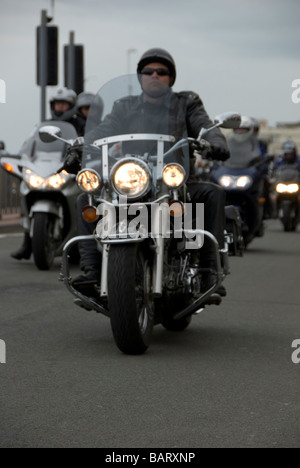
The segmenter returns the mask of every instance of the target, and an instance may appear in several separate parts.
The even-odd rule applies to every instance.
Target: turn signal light
[[[174,217],[179,217],[183,216],[184,212],[184,207],[183,203],[177,200],[174,200],[169,203],[169,211],[171,216]]]
[[[259,198],[258,201],[259,204],[265,204],[266,203],[266,199],[264,198]]]
[[[92,223],[98,220],[99,216],[97,213],[97,209],[95,207],[91,206],[87,206],[83,208],[82,213],[83,218],[86,222],[91,223]]]
[[[3,166],[4,168],[7,172],[14,173],[14,170],[12,166],[8,163],[3,163]]]

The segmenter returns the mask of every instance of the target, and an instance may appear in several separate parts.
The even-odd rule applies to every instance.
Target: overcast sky
[[[115,77],[128,73],[128,56],[130,72],[135,72],[137,61],[145,50],[154,47],[166,48],[173,56],[177,66],[177,80],[173,91],[192,90],[200,95],[210,116],[231,110],[260,119],[265,119],[273,126],[282,121],[300,121],[300,105],[292,102],[292,81],[300,77],[300,0],[101,0],[0,0],[0,79],[6,82],[6,103],[0,103],[0,140],[5,140],[8,152],[17,152],[26,137],[40,118],[40,89],[36,84],[36,28],[40,23],[42,9],[52,14],[52,2],[55,6],[53,24],[59,27],[59,85],[63,86],[63,46],[68,43],[70,30],[75,32],[75,43],[84,45],[85,57],[85,91],[96,92],[106,82]],[[47,99],[56,88],[47,87]],[[49,106],[47,102],[47,117],[50,117]],[[128,55],[128,49],[137,50]]]

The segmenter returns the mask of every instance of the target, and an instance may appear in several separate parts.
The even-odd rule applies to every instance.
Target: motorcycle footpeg
[[[205,302],[203,305],[220,305],[222,301],[222,297],[218,294],[217,293],[213,293]]]

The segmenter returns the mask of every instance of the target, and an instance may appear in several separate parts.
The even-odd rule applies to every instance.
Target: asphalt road
[[[60,264],[59,258],[51,272],[39,272],[30,260],[20,263],[10,258],[9,253],[20,245],[21,238],[16,235],[0,235],[1,280],[0,285],[0,339],[6,343],[6,364],[0,364],[0,447],[66,448],[87,447],[112,448],[212,448],[235,447],[295,448],[300,446],[300,407],[299,403],[300,365],[292,362],[292,342],[300,337],[300,233],[284,233],[278,221],[270,221],[265,238],[255,240],[244,257],[231,259],[232,273],[225,282],[229,294],[220,307],[212,306],[193,319],[191,326],[184,333],[170,333],[160,326],[155,328],[153,342],[147,353],[141,356],[126,356],[119,352],[114,343],[108,319],[93,312],[86,312],[74,306],[72,298],[58,279]]]

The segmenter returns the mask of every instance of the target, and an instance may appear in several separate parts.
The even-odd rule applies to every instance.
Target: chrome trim
[[[113,143],[116,143],[121,141],[142,140],[157,140],[159,144],[159,142],[172,142],[176,141],[174,136],[159,134],[149,134],[145,133],[145,134],[140,133],[138,134],[126,134],[104,138],[97,140],[93,141],[93,146],[99,147]]]
[[[77,243],[81,241],[91,240],[95,241],[94,235],[90,235],[88,236],[78,236],[68,241],[65,245],[62,254],[62,266],[60,275],[60,279],[65,285],[71,294],[80,299],[84,304],[97,312],[102,314],[108,317],[110,316],[108,310],[106,309],[94,300],[82,294],[73,287],[71,283],[72,279],[70,275],[68,256],[70,249]]]

